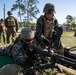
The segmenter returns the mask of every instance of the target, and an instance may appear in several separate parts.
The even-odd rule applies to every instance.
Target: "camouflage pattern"
[[[29,39],[33,39],[34,37],[34,31],[32,31],[32,29],[28,27],[26,27],[21,30],[20,39],[24,39],[22,38]]]
[[[21,41],[16,42],[13,47],[12,50],[12,55],[15,61],[15,63],[23,67],[28,66],[28,63],[26,66],[27,61],[29,64],[30,62],[29,66],[30,64],[34,65],[31,63],[35,62],[36,58],[34,55],[34,52],[32,48],[30,48],[30,45],[26,43],[24,43],[24,42],[20,40]],[[28,59],[28,57],[29,57],[29,58]]]
[[[27,57],[26,53],[24,53],[25,48],[24,50],[23,45],[25,43],[18,41],[20,42],[15,43],[15,44],[12,49],[12,55],[16,63],[20,65],[24,64],[25,60],[26,62]]]
[[[58,24],[57,19],[54,18],[51,20],[50,21],[54,21],[52,23],[54,27],[55,28],[53,28],[55,32],[56,30],[56,36],[52,37],[54,39],[51,39],[49,35],[49,37],[47,37],[43,34],[45,34],[44,31],[45,33],[44,29],[46,24],[45,25],[45,20],[49,21],[48,20],[44,17],[46,16],[40,16],[37,21],[36,32],[36,37],[35,35],[36,39],[40,45],[45,45],[41,42],[42,40],[42,36],[41,38],[42,35],[48,39],[50,41],[51,45],[50,48],[53,44],[53,47],[57,49],[58,48],[60,43],[58,42],[60,42],[60,38],[63,32],[62,28],[61,30],[59,26],[58,28]],[[53,34],[51,32],[48,34]],[[47,28],[49,29],[51,27]],[[42,48],[44,48],[43,46]],[[49,31],[50,30],[48,30],[48,31]],[[61,50],[60,49],[60,51],[61,51]],[[63,52],[63,51],[62,50],[62,52]]]
[[[1,19],[0,22],[0,43],[2,40],[2,36],[3,38],[3,43],[6,44],[6,31],[5,24],[3,19]]]
[[[11,45],[4,45],[0,46],[0,55],[9,55],[10,56],[11,55],[11,51],[13,46],[13,44],[9,44]]]
[[[0,69],[0,75],[22,75],[24,74],[20,73],[21,67],[19,65],[13,64],[8,64],[4,66]]]
[[[9,17],[7,20],[7,25],[10,26],[15,26],[15,21],[13,17]]]
[[[37,21],[36,31],[36,35],[38,39],[41,39],[41,35],[44,35],[44,33],[45,21],[45,20],[49,21],[45,18],[46,17],[42,15],[42,16],[39,17]],[[53,22],[51,23],[55,26],[53,27],[57,27],[58,25],[59,24],[54,24],[54,21],[57,19],[52,19]]]
[[[53,19],[52,21],[44,20],[44,25],[45,23],[44,30],[44,36],[47,38],[52,38],[52,31],[54,30],[54,26],[55,26]]]
[[[7,37],[6,36],[7,42],[8,43],[10,43],[10,36],[12,33],[12,43],[14,41],[16,37],[16,33],[18,30],[19,29],[17,19],[11,15],[12,16],[8,16],[5,20],[5,25],[7,29],[6,33]],[[8,22],[8,19],[10,18],[14,19],[14,22],[10,21],[12,22]]]
[[[21,67],[18,66],[19,65],[23,67],[23,66],[25,67],[24,64],[25,62],[29,61],[27,59],[28,59],[28,56],[31,57],[32,59],[35,59],[33,58],[34,53],[31,52],[33,50],[30,48],[30,45],[23,42],[22,41],[19,41],[14,44],[12,48],[12,55],[13,55],[16,64],[13,64],[12,65],[10,64],[10,65],[6,65],[4,67],[0,68],[0,75],[4,75],[5,74],[5,75],[22,75],[22,74],[18,73],[21,70]],[[68,68],[67,67],[63,66],[62,65],[58,64],[61,67],[64,73],[62,74],[62,73],[59,73],[59,71],[56,69],[52,71],[52,70],[51,71],[47,69],[45,69],[45,71],[42,71],[42,73],[41,72],[39,73],[38,71],[36,71],[36,75],[42,74],[43,73],[43,75],[75,75],[76,74],[76,71],[72,69]],[[2,48],[7,55],[11,51],[11,47],[12,45],[6,46],[6,47]],[[32,60],[30,60],[32,62]],[[18,64],[17,66],[16,64]],[[30,52],[29,51],[30,50]],[[27,65],[25,64],[25,65]],[[1,49],[0,49],[1,50]],[[30,54],[29,53],[30,53]],[[5,74],[6,73],[6,74]]]
[[[46,14],[54,14],[55,12],[55,6],[51,3],[46,3],[44,7],[43,12]]]
[[[25,75],[23,73],[19,73],[21,72],[19,71],[23,69],[18,65],[14,64],[8,64],[4,66],[5,67],[0,68],[0,75]],[[58,70],[54,70],[50,72],[49,70],[45,70],[41,72],[35,71],[35,75],[43,75],[41,74],[46,75],[76,75],[76,71],[72,69],[65,67],[61,65],[59,66],[61,66],[64,72],[65,73],[59,73],[59,71]],[[63,68],[64,68],[65,69],[63,69]],[[27,74],[26,73],[26,75],[27,75]]]
[[[19,34],[14,41],[14,44],[20,40],[20,35],[22,34]]]

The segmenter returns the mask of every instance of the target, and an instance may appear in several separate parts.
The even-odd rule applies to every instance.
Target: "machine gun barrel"
[[[38,66],[36,65],[30,68],[26,68],[25,70],[21,70],[21,72],[24,72],[22,73],[33,71],[38,70],[42,69],[40,70],[47,69],[53,67],[52,63],[49,63],[45,64],[41,66],[42,65]]]
[[[35,49],[37,53],[38,51],[39,55],[40,53],[46,56],[53,58],[55,61],[55,63],[59,63],[65,66],[72,67],[74,69],[76,69],[76,60],[69,58],[59,54],[55,53],[51,51],[45,50],[40,47],[39,47],[35,45],[30,46]]]

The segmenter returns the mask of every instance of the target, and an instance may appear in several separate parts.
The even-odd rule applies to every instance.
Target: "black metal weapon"
[[[42,63],[45,65],[36,65],[32,67],[28,68],[25,69],[20,72],[26,73],[27,71],[27,73],[30,72],[34,72],[36,70],[40,70],[41,69],[42,70],[50,68],[57,68],[62,74],[63,72],[63,70],[56,64],[60,64],[65,66],[76,70],[76,60],[69,58],[59,54],[55,53],[51,51],[42,49],[42,48],[35,45],[31,45],[32,49],[33,47],[35,51],[36,49],[36,52],[43,55],[51,58],[51,59],[48,64],[48,62],[46,63]]]
[[[51,58],[55,63],[59,63],[65,66],[70,67],[74,69],[76,69],[76,60],[69,58],[59,54],[52,52],[53,51],[43,50],[42,48],[35,45],[32,45],[32,46],[36,51],[37,52],[40,54],[42,54]]]

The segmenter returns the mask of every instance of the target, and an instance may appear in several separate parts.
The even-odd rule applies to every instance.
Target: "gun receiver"
[[[30,46],[35,49],[33,50],[36,50],[36,52],[39,52],[37,53],[42,54],[51,58],[52,60],[52,62],[57,63],[58,63],[67,67],[68,67],[72,68],[76,70],[76,60],[63,56],[59,54],[55,53],[51,51],[42,49],[42,48],[35,45]]]

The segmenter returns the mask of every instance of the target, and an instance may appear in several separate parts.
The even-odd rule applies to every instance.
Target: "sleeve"
[[[19,27],[17,19],[15,18],[16,30],[17,32],[19,29]]]
[[[3,46],[0,46],[0,55],[5,55],[6,53],[5,52],[5,48],[4,50]]]
[[[58,24],[58,20],[56,18],[54,21],[55,25],[54,29],[56,32],[57,37],[59,37],[60,38],[63,33],[63,29],[61,25],[60,27]]]
[[[9,26],[7,24],[7,17],[5,20],[5,27]]]
[[[56,19],[55,18],[54,23],[55,24],[54,28],[55,30],[58,26],[58,20]]]
[[[16,63],[17,64],[22,66],[25,62],[27,58],[27,55],[25,54],[23,54],[22,49],[19,45],[14,45],[12,49],[12,55]]]
[[[39,40],[41,39],[41,35],[44,33],[42,33],[43,31],[43,27],[42,29],[43,23],[41,16],[39,19],[38,17],[36,28],[36,39]]]

